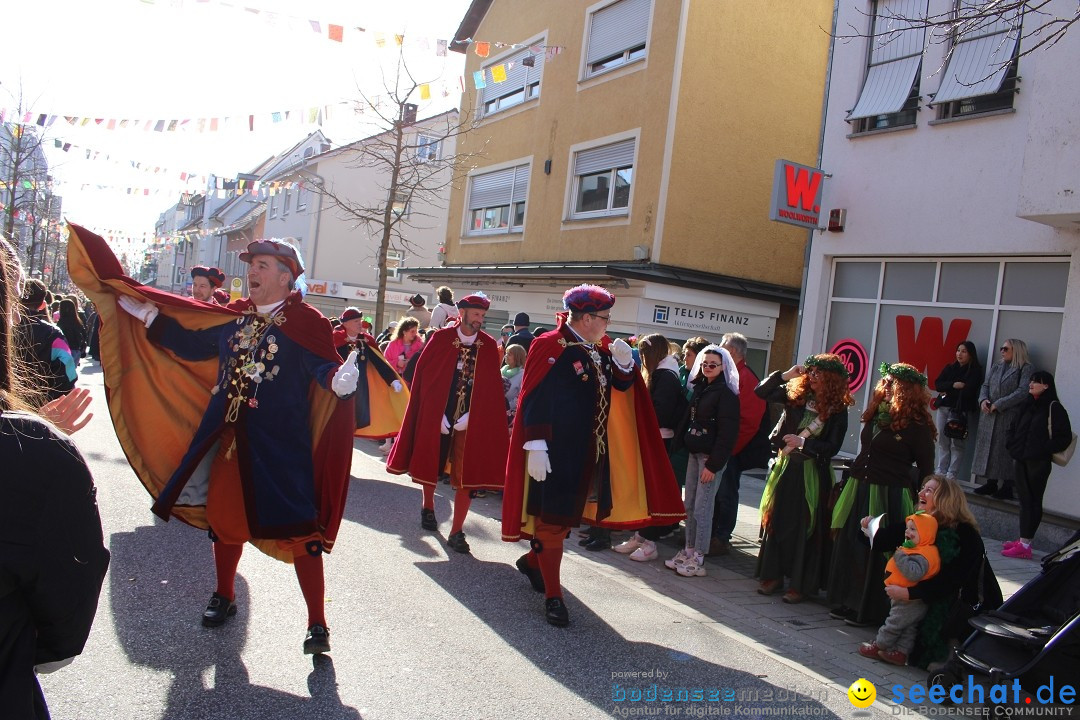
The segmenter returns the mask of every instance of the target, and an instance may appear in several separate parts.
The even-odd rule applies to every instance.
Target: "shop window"
[[[938,293],[938,301],[946,303],[993,304],[997,297],[997,288],[1000,263],[994,262],[946,262],[942,264]]]
[[[1069,272],[1069,263],[1027,262],[1006,262],[1005,267],[1001,304],[1005,305],[1064,308]]]
[[[833,293],[834,297],[853,298],[876,299],[878,295],[880,270],[881,264],[877,262],[838,262],[835,267],[835,272]]]
[[[931,263],[891,262],[886,264],[882,298],[888,300],[929,301],[933,300],[933,290],[937,263]]]

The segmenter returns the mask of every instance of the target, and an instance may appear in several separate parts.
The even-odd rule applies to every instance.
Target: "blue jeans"
[[[737,521],[739,506],[739,494],[742,469],[737,456],[731,456],[719,477],[720,484],[715,498],[712,531],[712,537],[729,543]]]
[[[687,548],[692,548],[697,552],[704,554],[708,552],[712,531],[712,524],[714,501],[720,482],[721,473],[716,473],[716,477],[709,483],[702,483],[699,478],[708,458],[707,453],[690,453],[687,468],[684,501],[684,505],[687,517],[685,535]]]

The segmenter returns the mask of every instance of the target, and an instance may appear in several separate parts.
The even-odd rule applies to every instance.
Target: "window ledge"
[[[577,90],[581,91],[627,75],[641,71],[647,68],[648,52],[645,57],[633,60],[627,63],[593,75],[581,78],[578,83]]]
[[[917,129],[917,124],[899,126],[884,128],[880,128],[854,133],[847,134],[845,138],[854,139],[869,136],[897,132],[913,130]]]
[[[479,126],[484,126],[490,121],[492,122],[530,110],[538,106],[541,98],[538,96],[503,110],[499,110],[483,116],[479,122]]]
[[[996,116],[1015,114],[1016,108],[1002,108],[1001,109],[993,110],[977,113],[972,113],[953,117],[930,120],[927,125],[932,126]]]
[[[582,218],[568,218],[562,221],[560,230],[582,230],[601,227],[622,226],[630,224],[630,214],[627,212],[596,217]]]
[[[524,229],[508,232],[479,233],[473,234],[465,234],[459,237],[461,245],[472,244],[486,244],[502,242],[519,242],[523,241]]]

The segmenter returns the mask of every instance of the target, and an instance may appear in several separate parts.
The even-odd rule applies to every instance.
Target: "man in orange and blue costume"
[[[352,449],[353,413],[351,397],[358,376],[354,359],[341,364],[328,320],[304,301],[295,286],[304,269],[297,248],[280,240],[256,240],[239,257],[248,264],[249,296],[221,308],[143,286],[124,276],[121,267],[101,238],[73,224],[69,233],[69,266],[72,277],[102,312],[101,350],[110,410],[118,437],[137,475],[154,498],[153,512],[164,519],[175,517],[212,533],[218,585],[202,618],[204,626],[220,626],[236,613],[234,581],[244,542],[249,542],[271,556],[294,565],[309,614],[305,654],[330,651],[324,608],[323,554],[332,548],[345,506]]]
[[[534,339],[526,359],[523,382],[510,442],[503,507],[503,540],[531,539],[531,550],[517,560],[517,568],[528,577],[534,589],[545,593],[545,617],[550,624],[562,627],[570,622],[559,579],[564,541],[569,529],[582,522],[603,528],[632,529],[650,525],[670,525],[685,517],[681,496],[661,436],[648,390],[633,362],[630,346],[620,339],[613,341],[606,335],[616,297],[600,286],[582,285],[568,290],[563,297],[565,312],[557,314],[557,328]]]

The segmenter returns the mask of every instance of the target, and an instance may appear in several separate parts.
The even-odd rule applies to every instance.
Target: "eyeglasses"
[[[1002,346],[1000,349],[1001,352],[1006,352],[1011,350],[1012,349],[1008,346]]]
[[[590,315],[595,318],[602,320],[605,324],[609,324],[611,320],[610,315],[606,316],[601,315],[594,313],[586,313]]]
[[[702,368],[713,369],[724,367],[722,363],[707,362],[703,362],[701,366]]]

